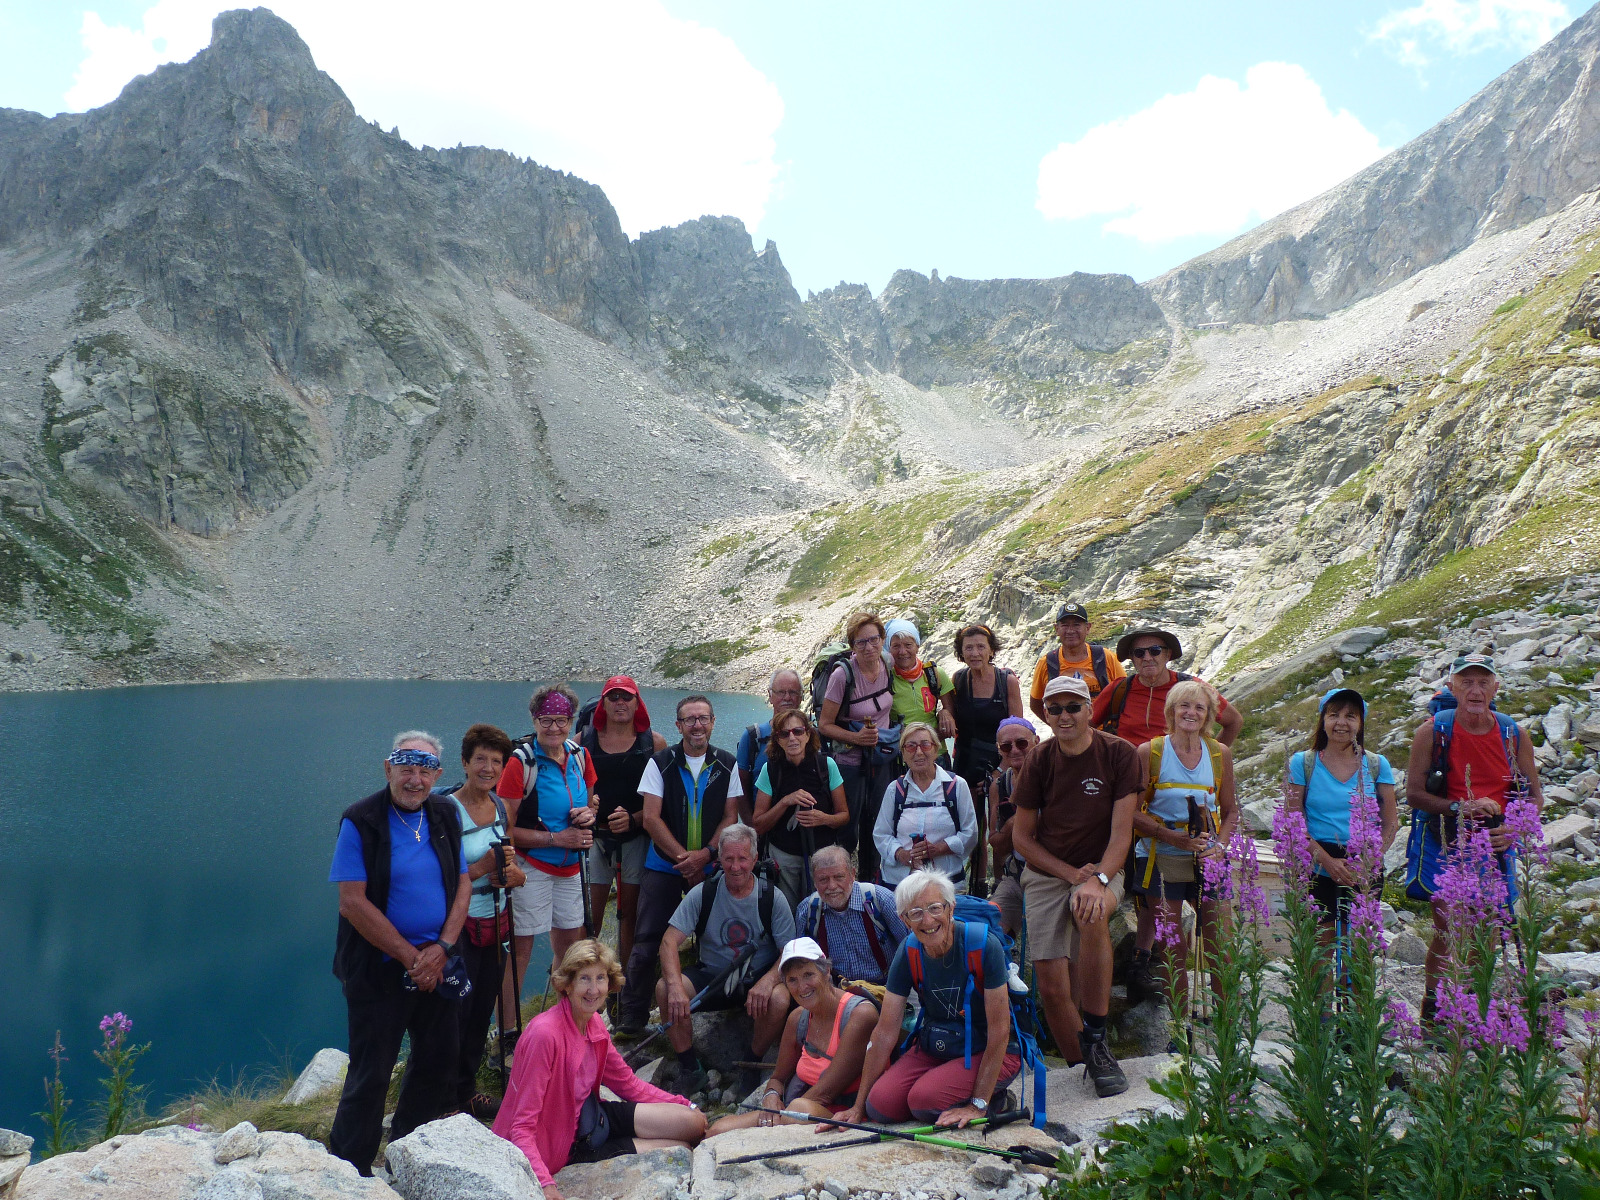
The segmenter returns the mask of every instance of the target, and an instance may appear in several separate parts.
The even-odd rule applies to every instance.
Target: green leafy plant
[[[67,1117],[72,1101],[67,1098],[62,1075],[62,1064],[68,1060],[58,1030],[49,1054],[53,1064],[53,1076],[45,1078],[46,1108],[36,1114],[45,1124],[48,1134],[42,1157],[48,1158],[77,1149],[74,1123]]]
[[[132,1020],[119,1011],[102,1018],[100,1025],[104,1043],[94,1054],[109,1073],[101,1082],[107,1094],[102,1109],[103,1125],[102,1140],[111,1138],[125,1129],[141,1109],[142,1087],[133,1084],[132,1075],[135,1064],[150,1048],[151,1044],[133,1045],[127,1040],[132,1028]]]

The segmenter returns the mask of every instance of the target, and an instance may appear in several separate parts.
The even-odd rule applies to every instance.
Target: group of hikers
[[[779,668],[767,688],[772,717],[744,729],[732,754],[714,744],[716,712],[703,694],[677,701],[674,743],[657,731],[634,679],[612,676],[589,712],[567,685],[540,686],[529,703],[535,731],[517,742],[491,724],[472,725],[459,745],[464,782],[440,792],[445,750],[431,733],[401,732],[384,764],[386,785],[343,813],[332,866],[340,913],[335,968],[349,1005],[350,1063],[329,1146],[367,1175],[379,1150],[386,1097],[403,1036],[411,1040],[390,1139],[449,1112],[472,1112],[525,1151],[548,1197],[561,1166],[788,1120],[969,1123],[1012,1103],[1006,1089],[1030,1063],[1043,1101],[1031,1006],[1035,998],[1058,1051],[1108,1097],[1128,1084],[1106,1041],[1114,962],[1109,920],[1130,892],[1139,917],[1126,983],[1131,999],[1158,994],[1157,917],[1179,927],[1186,902],[1202,930],[1229,917],[1201,893],[1201,862],[1222,852],[1239,819],[1231,749],[1243,718],[1210,684],[1173,668],[1184,650],[1173,632],[1143,627],[1121,635],[1112,653],[1090,642],[1091,617],[1080,604],[1057,611],[1056,644],[1039,657],[1026,701],[1048,736],[1024,716],[1021,680],[995,663],[1001,641],[982,623],[956,632],[954,675],[928,660],[914,624],[859,612],[846,623],[847,643],[810,673]],[[1498,678],[1491,655],[1457,658],[1446,705],[1416,732],[1406,795],[1415,812],[1416,894],[1428,895],[1457,820],[1491,823],[1512,793],[1541,799],[1530,743],[1493,705]],[[1385,848],[1398,832],[1394,771],[1364,744],[1366,702],[1356,690],[1338,687],[1323,696],[1308,749],[1289,757],[1285,793],[1314,838],[1314,893],[1331,928],[1356,884],[1342,861],[1357,797],[1379,798]],[[693,1039],[692,1014],[733,1008],[750,1015],[749,1057],[737,1064],[739,1096],[759,1092],[759,1106],[711,1125],[688,1100],[708,1085]],[[556,1001],[521,1031],[502,1101],[476,1087],[496,1003],[506,1050],[533,942],[548,937]],[[679,1063],[674,1093],[638,1079],[614,1044],[664,1034]],[[597,937],[615,893],[616,948]],[[1437,936],[1428,963],[1428,994],[1443,962]]]

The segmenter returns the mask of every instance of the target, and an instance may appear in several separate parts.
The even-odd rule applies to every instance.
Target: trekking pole
[[[523,1030],[521,992],[521,979],[517,967],[515,951],[515,928],[514,915],[510,914],[511,902],[507,895],[505,908],[508,912],[507,933],[502,941],[497,919],[495,934],[497,942],[506,955],[511,976],[515,1026],[513,1044],[520,1040]],[[510,837],[500,843],[501,862],[501,876],[503,881],[510,862],[513,851]],[[504,1022],[504,980],[502,976],[500,1002],[502,1023],[501,1038],[503,1043],[505,1035]]]
[[[810,895],[815,889],[812,877],[810,863],[812,855],[815,851],[815,835],[809,827],[800,825],[800,833],[803,853],[802,858],[802,873],[803,879],[802,898]]]
[[[1057,1168],[1058,1158],[1039,1148],[1017,1145],[1004,1149],[980,1143],[971,1143],[920,1132],[897,1130],[862,1124],[844,1122],[831,1117],[818,1117],[813,1114],[789,1110],[780,1110],[775,1114],[800,1123],[822,1124],[876,1134],[883,1139],[891,1138],[981,1154],[990,1154],[1052,1169]],[[739,1106],[745,1109],[756,1109],[762,1106],[745,1103]],[[1028,1114],[1026,1109],[1019,1109],[1016,1119]]]
[[[506,1060],[506,1026],[504,977],[505,965],[504,945],[500,936],[500,923],[503,889],[496,886],[493,890],[494,926],[497,990],[496,1002],[499,1018],[499,1027],[497,1039],[498,1058],[503,1092],[508,1086],[508,1070]]]
[[[797,1155],[822,1152],[862,1145],[880,1144],[886,1139],[884,1134],[874,1134],[859,1138],[849,1138],[786,1149],[764,1151],[717,1161],[718,1167]],[[967,1128],[985,1126],[984,1131],[1027,1118],[1029,1114],[1025,1108],[1004,1114],[998,1114],[993,1118],[974,1120]],[[906,1134],[933,1134],[946,1127],[930,1125],[899,1132]],[[744,1107],[758,1109],[762,1106],[746,1105]],[[781,1114],[766,1109],[775,1116]],[[812,1118],[819,1122],[823,1118]]]
[[[588,862],[589,854],[587,850],[582,850],[580,861],[580,881],[585,932],[587,937],[592,939],[596,937],[596,927],[589,887]]]

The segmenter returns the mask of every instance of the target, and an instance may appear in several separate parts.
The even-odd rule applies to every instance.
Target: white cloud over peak
[[[778,176],[775,135],[785,109],[777,89],[721,32],[670,15],[658,0],[479,0],[468,4],[423,0],[274,0],[273,11],[296,27],[322,68],[344,88],[358,112],[420,145],[481,144],[510,151],[577,175],[603,187],[630,234],[708,214],[738,216],[753,230],[761,222]],[[64,99],[74,111],[109,102],[131,78],[164,62],[188,59],[209,42],[211,19],[229,5],[212,0],[160,0],[144,12],[138,27],[108,24],[93,10],[84,15],[81,32],[85,57]]]
[[[1438,49],[1457,56],[1490,49],[1507,48],[1526,53],[1543,44],[1573,19],[1561,0],[1420,0],[1414,6],[1385,14],[1369,36],[1382,44],[1401,62],[1418,67],[1426,65]]]
[[[1075,142],[1063,142],[1044,156],[1039,165],[1036,207],[1048,219],[1070,220],[1102,215],[1111,216],[1102,229],[1156,244],[1189,235],[1229,235],[1320,193],[1386,153],[1378,138],[1347,110],[1331,111],[1317,83],[1297,64],[1266,62],[1250,67],[1243,83],[1207,75],[1191,92],[1165,96],[1140,112],[1092,128]]]

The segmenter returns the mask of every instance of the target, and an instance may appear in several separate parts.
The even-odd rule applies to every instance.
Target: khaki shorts
[[[1056,878],[1025,867],[1021,876],[1025,902],[1029,954],[1032,961],[1065,958],[1076,961],[1079,953],[1079,929],[1070,907],[1072,898],[1084,885],[1069,885]],[[1110,909],[1106,914],[1107,921],[1123,899],[1124,875],[1120,871],[1109,881]]]
[[[588,865],[591,883],[611,884],[620,872],[622,883],[636,886],[641,883],[650,839],[642,833],[629,841],[618,841],[602,836],[596,836],[589,852]]]

